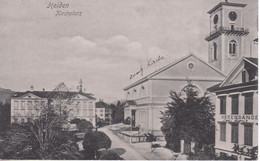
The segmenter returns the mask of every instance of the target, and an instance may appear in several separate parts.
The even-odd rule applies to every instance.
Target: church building
[[[231,71],[245,56],[245,37],[249,34],[249,30],[244,25],[244,15],[243,10],[246,4],[235,3],[224,1],[226,2],[221,2],[208,11],[210,18],[210,32],[205,39],[208,43],[208,61],[206,62],[194,54],[190,54],[163,67],[147,75],[142,76],[141,78],[131,83],[123,89],[125,92],[127,103],[124,110],[125,114],[125,118],[129,117],[132,121],[132,126],[139,126],[142,131],[151,132],[155,135],[161,135],[161,111],[164,111],[167,103],[171,101],[169,94],[171,90],[179,92],[187,85],[187,80],[190,80],[199,90],[202,94],[207,91],[208,88],[221,83]],[[211,93],[213,103],[215,103],[217,98]]]

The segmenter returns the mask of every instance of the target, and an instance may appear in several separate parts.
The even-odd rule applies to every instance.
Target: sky
[[[135,73],[150,60],[156,60],[160,56],[164,57],[158,64],[165,65],[190,53],[194,53],[207,61],[208,47],[207,43],[204,39],[209,32],[209,16],[208,11],[222,0],[99,0],[14,0],[10,1],[0,0],[0,87],[10,89],[14,91],[25,91],[30,90],[30,86],[34,86],[34,90],[52,90],[59,82],[63,82],[73,91],[77,90],[81,77],[83,82],[83,89],[87,92],[93,93],[97,99],[102,99],[108,102],[124,99],[125,95],[123,89],[129,82],[130,75]],[[228,0],[232,2],[236,2],[249,4],[244,9],[244,22],[251,32],[246,38],[246,50],[248,54],[250,43],[257,35],[257,15],[258,9],[257,0]],[[58,5],[61,1],[65,8],[54,8],[48,7],[50,2]],[[60,12],[73,12],[78,14],[72,16],[60,15]],[[158,65],[146,70],[154,70],[159,67]]]

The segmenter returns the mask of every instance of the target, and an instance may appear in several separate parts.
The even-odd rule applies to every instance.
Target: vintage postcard
[[[258,0],[115,0],[0,0],[0,160],[7,160],[201,160],[258,160]]]

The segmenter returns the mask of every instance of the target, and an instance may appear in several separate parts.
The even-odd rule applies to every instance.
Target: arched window
[[[137,98],[137,93],[135,89],[134,88],[132,98],[135,99]]]
[[[235,55],[237,51],[237,42],[235,40],[231,40],[229,43],[229,54],[231,55]]]
[[[217,60],[217,45],[214,41],[213,46],[213,60]]]
[[[126,100],[130,100],[131,99],[130,94],[130,92],[127,92],[126,99]]]
[[[146,96],[146,91],[143,85],[140,90],[139,97],[142,97]]]

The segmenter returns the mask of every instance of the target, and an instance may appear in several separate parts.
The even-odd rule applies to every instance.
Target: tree
[[[84,153],[86,158],[84,159],[99,159],[99,155],[98,150],[101,149],[107,149],[111,147],[111,141],[109,137],[103,132],[99,131],[87,131],[85,134],[84,140],[82,144],[83,144]]]
[[[4,158],[9,159],[42,159],[46,160],[53,159],[77,159],[81,157],[81,156],[77,147],[67,131],[62,131],[62,126],[64,122],[64,117],[59,115],[52,109],[46,108],[42,110],[40,116],[36,119],[28,123],[20,125],[12,125],[10,130],[7,133],[5,140],[5,145],[7,145],[4,154],[5,154]]]
[[[166,108],[168,109],[164,112],[162,112],[163,116],[161,119],[162,125],[161,129],[165,137],[167,143],[166,146],[177,152],[180,150],[180,140],[183,139],[187,143],[194,141],[200,144],[209,144],[214,142],[215,134],[214,135],[215,130],[214,123],[214,110],[213,106],[209,97],[206,93],[201,97],[198,96],[199,92],[196,86],[192,85],[189,81],[188,84],[182,91],[178,93],[174,91],[170,91],[170,97],[172,100],[172,102],[168,103]]]
[[[71,124],[77,124],[82,121],[78,118],[76,118],[70,121]]]
[[[0,132],[2,132],[8,129],[8,127],[10,124],[10,118],[11,110],[11,106],[9,101],[7,101],[4,103],[0,102]]]
[[[68,107],[70,105],[67,100],[71,101],[71,97],[70,93],[65,93],[61,91],[55,91],[50,93],[47,104],[40,104],[39,112],[37,118],[33,119],[30,119],[30,122],[20,125],[12,125],[10,129],[6,133],[3,145],[6,145],[6,148],[3,148],[3,158],[8,159],[42,159],[46,160],[55,159],[69,159],[71,160],[75,159],[79,159],[83,158],[79,151],[78,147],[75,141],[73,136],[72,138],[70,132],[63,129],[63,125],[67,124],[68,112],[69,114]]]
[[[91,122],[84,120],[82,120],[76,125],[78,130],[82,132],[85,132],[89,130],[93,129],[93,126]]]
[[[113,124],[118,123],[120,123],[124,121],[124,107],[125,103],[121,103],[119,100],[116,105],[114,104],[112,104],[109,106],[112,110],[112,122]]]

